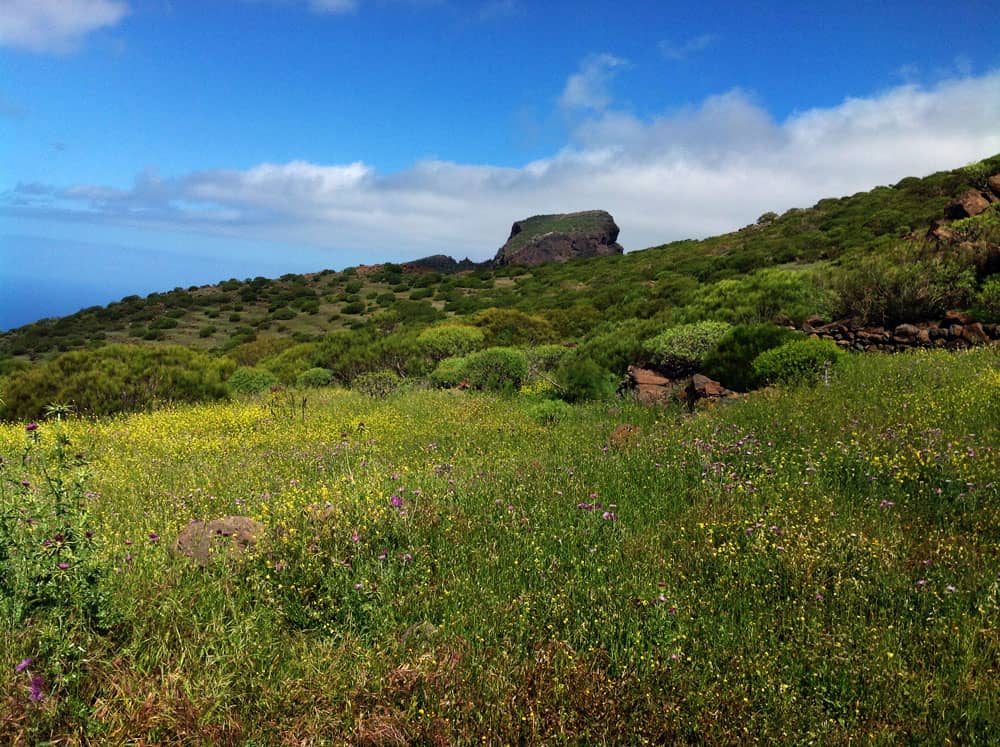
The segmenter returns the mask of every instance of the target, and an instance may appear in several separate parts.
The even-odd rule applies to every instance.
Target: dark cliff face
[[[498,252],[494,260],[495,265],[538,265],[550,262],[562,262],[577,258],[621,254],[624,250],[617,242],[619,228],[609,213],[600,210],[564,214],[535,216],[514,223],[508,240]]]

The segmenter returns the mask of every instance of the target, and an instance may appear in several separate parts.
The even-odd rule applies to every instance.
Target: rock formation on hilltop
[[[495,265],[509,265],[514,264],[534,266],[550,262],[564,262],[574,258],[621,254],[625,250],[616,242],[620,231],[610,214],[602,210],[573,213],[535,216],[514,223],[508,240],[498,252],[494,260]]]

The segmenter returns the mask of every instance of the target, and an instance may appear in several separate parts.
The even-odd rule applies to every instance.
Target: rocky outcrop
[[[604,210],[563,214],[534,216],[514,223],[508,240],[498,252],[494,260],[496,265],[524,265],[533,266],[551,262],[563,262],[577,258],[621,254],[624,250],[617,242],[619,230],[611,215]]]
[[[674,401],[685,402],[692,408],[699,400],[714,401],[737,399],[739,395],[706,376],[699,373],[678,378],[670,378],[656,371],[635,366],[629,366],[626,379],[621,388],[622,391],[634,392],[638,403],[650,405]]]
[[[990,200],[976,189],[970,189],[959,197],[948,206],[945,211],[946,217],[953,220],[976,216],[982,213],[990,207]]]

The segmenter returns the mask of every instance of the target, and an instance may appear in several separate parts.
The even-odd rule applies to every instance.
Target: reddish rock
[[[988,209],[990,204],[988,200],[978,191],[974,189],[970,189],[958,198],[947,207],[945,211],[946,217],[953,220],[976,216]]]
[[[915,338],[920,332],[919,328],[911,324],[899,324],[894,331],[894,335],[896,338],[909,339]]]
[[[996,198],[1000,199],[1000,174],[996,174],[988,178],[988,186],[990,190]]]
[[[733,398],[739,395],[724,387],[718,382],[713,380],[708,377],[701,374],[695,374],[692,378],[688,388],[689,397],[693,400],[700,399],[710,399]]]
[[[955,310],[952,310],[945,312],[942,322],[942,326],[961,325],[968,324],[974,322],[974,318],[967,313]]]
[[[975,322],[975,323],[964,325],[962,332],[962,339],[971,344],[979,344],[988,342],[990,338],[985,332],[982,323]]]
[[[626,387],[635,391],[637,401],[642,404],[654,404],[668,401],[672,395],[677,383],[655,371],[632,366],[628,366]]]

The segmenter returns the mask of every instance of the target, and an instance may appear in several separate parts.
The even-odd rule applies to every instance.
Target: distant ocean
[[[258,247],[223,250],[215,256],[94,244],[69,240],[0,235],[0,332],[48,317],[64,316],[90,306],[107,304],[133,294],[142,296],[175,288],[216,283],[230,278],[275,277],[292,272],[314,272],[330,267],[337,269],[345,265],[345,257],[315,249],[289,249],[276,246],[265,252]]]

